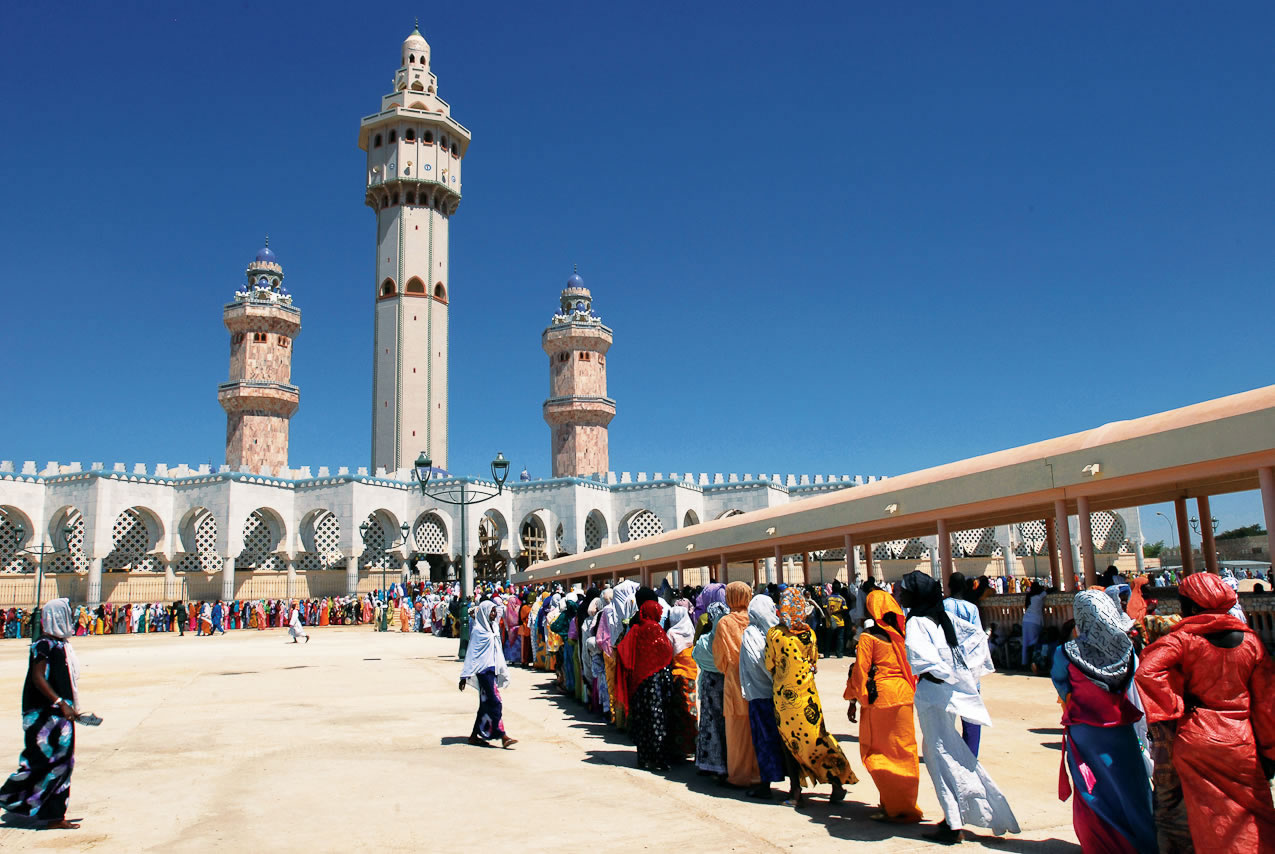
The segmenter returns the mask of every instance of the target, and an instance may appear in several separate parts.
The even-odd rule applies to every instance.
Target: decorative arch
[[[519,535],[521,550],[519,555],[520,563],[525,559],[527,566],[548,559],[548,538],[546,528],[542,519],[533,511],[525,516],[519,528]]]
[[[381,284],[378,293],[378,297],[382,299],[389,298],[395,296],[397,292],[397,288],[395,283],[392,278],[387,277]]]
[[[33,572],[36,565],[25,555],[19,553],[30,540],[34,532],[30,519],[24,512],[15,507],[6,505],[0,507],[0,573],[20,573]]]
[[[419,516],[413,527],[413,542],[415,551],[424,554],[449,554],[447,525],[444,520],[435,511],[429,511]]]
[[[435,283],[433,291],[433,298],[436,300],[445,304],[447,303],[447,293],[446,288],[443,283],[440,281]]]
[[[585,551],[598,549],[607,542],[609,527],[605,517],[600,510],[594,509],[585,518]]]
[[[423,92],[425,87],[423,85],[419,80],[412,82],[411,87],[410,87],[412,91]]]
[[[176,567],[176,571],[213,573],[220,571],[223,562],[217,552],[218,536],[218,527],[214,515],[206,508],[199,506],[191,509],[185,513],[178,525],[179,542],[183,553],[179,559]]]
[[[410,127],[405,130],[404,135],[404,140],[408,142],[413,142],[416,138],[416,134],[415,129]]]
[[[422,280],[417,277],[413,277],[406,283],[405,293],[417,295],[426,295],[425,286]]]
[[[687,510],[683,518],[683,522],[682,527],[688,527],[699,524],[699,518],[695,511],[692,508],[691,510]]]
[[[417,101],[411,104],[409,108],[418,110],[427,111],[428,107],[424,103]]]
[[[374,135],[373,142],[373,148],[377,148],[382,147],[383,143],[382,135],[378,133],[379,134]]]
[[[628,542],[658,535],[664,531],[662,522],[657,515],[648,509],[642,508],[628,514],[622,522],[620,529],[620,536],[621,542]]]
[[[432,131],[427,130],[424,135],[423,139],[424,143],[433,145],[434,141],[434,136]]]
[[[301,559],[303,569],[327,569],[344,563],[345,557],[340,548],[341,529],[340,520],[330,509],[318,508],[307,513],[301,520],[299,530],[302,548],[305,554]]]
[[[163,570],[151,554],[163,537],[163,527],[159,517],[154,511],[142,506],[135,506],[126,509],[117,516],[112,528],[112,550],[103,561],[103,570],[128,571],[150,571]]]
[[[372,568],[399,569],[400,558],[395,550],[401,533],[397,517],[387,509],[381,508],[370,513],[366,520],[367,528],[365,532],[361,523],[359,531],[364,548],[360,561],[360,568]]]
[[[740,515],[743,515],[744,511],[735,508],[731,508],[722,513],[716,518],[720,519],[718,520]]]
[[[236,560],[236,568],[250,568],[255,570],[272,571],[286,569],[286,563],[278,554],[286,535],[286,528],[281,514],[271,508],[261,507],[248,514],[243,526],[243,548]]]
[[[78,508],[69,505],[58,509],[51,515],[48,530],[49,540],[56,551],[45,561],[45,572],[86,572],[88,568],[88,559],[83,549],[85,529],[84,516]]]

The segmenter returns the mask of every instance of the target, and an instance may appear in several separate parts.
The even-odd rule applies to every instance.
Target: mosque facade
[[[357,468],[292,466],[288,457],[289,428],[301,394],[291,382],[291,360],[302,317],[283,283],[283,266],[268,245],[255,256],[222,319],[231,337],[229,378],[216,391],[228,418],[225,465],[0,462],[0,567],[2,604],[28,604],[38,582],[44,600],[63,594],[80,603],[337,595],[371,590],[399,577],[505,579],[514,570],[556,556],[582,553],[878,480],[861,476],[661,472],[632,474],[610,470],[607,430],[618,409],[607,388],[606,360],[614,335],[594,310],[593,295],[578,272],[570,276],[541,338],[551,380],[543,411],[550,433],[550,479],[508,482],[498,494],[470,507],[464,538],[456,508],[426,496],[412,477],[412,461],[422,452],[444,470],[448,460],[449,226],[461,200],[461,165],[471,137],[438,95],[427,41],[414,29],[402,46],[391,93],[360,123],[358,145],[366,154],[366,201],[376,216],[376,254],[372,287],[374,337],[370,466]],[[1044,523],[954,533],[953,554],[991,572],[1043,576],[1036,559],[1045,545]],[[1136,510],[1094,513],[1094,532],[1104,555],[1131,561],[1141,539]],[[924,538],[872,545],[878,573],[888,577],[932,563],[937,544]],[[829,577],[863,576],[866,555],[833,550],[812,556]],[[791,561],[770,559],[764,573],[769,580],[800,578]],[[727,569],[729,577],[753,578],[752,565]],[[687,566],[686,582],[707,580],[707,571]],[[460,482],[441,470],[431,490]],[[493,492],[496,485],[469,479]]]

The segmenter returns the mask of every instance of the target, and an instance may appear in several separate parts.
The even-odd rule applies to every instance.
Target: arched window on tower
[[[396,287],[394,281],[390,278],[386,278],[381,285],[379,295],[382,298],[393,297],[396,293]]]
[[[405,132],[404,137],[405,141],[415,141],[415,130],[409,127]]]
[[[382,146],[383,142],[381,133],[374,136],[373,147],[378,148]]]
[[[390,130],[388,137],[388,142],[392,144],[397,141],[397,135],[396,130]]]
[[[425,287],[423,281],[417,277],[413,277],[408,281],[405,289],[405,293],[410,294],[425,295]]]
[[[414,64],[416,60],[414,55],[409,55],[409,64]]]
[[[426,131],[424,135],[423,141],[427,144],[433,144],[434,138],[432,131]]]
[[[453,156],[459,156],[459,149],[457,143],[452,143],[451,148],[451,152]]]
[[[434,298],[439,301],[445,303],[447,302],[447,296],[446,289],[441,281],[435,284],[433,294]]]
[[[411,85],[412,91],[422,92],[424,91],[424,87],[420,81],[413,81]]]

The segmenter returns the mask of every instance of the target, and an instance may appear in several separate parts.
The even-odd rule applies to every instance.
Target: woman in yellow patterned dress
[[[806,602],[800,590],[791,586],[783,592],[778,612],[780,624],[767,633],[765,667],[773,673],[775,711],[779,732],[795,766],[790,769],[792,806],[801,806],[801,786],[805,784],[830,783],[832,787],[831,803],[838,803],[845,798],[844,785],[856,783],[857,779],[838,743],[827,731],[815,680],[818,657],[813,632],[805,622]]]

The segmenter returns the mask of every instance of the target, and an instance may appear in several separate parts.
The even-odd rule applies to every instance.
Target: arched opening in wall
[[[394,296],[396,293],[396,287],[394,282],[391,278],[386,278],[381,285],[379,293],[380,298],[385,298]]]
[[[408,294],[425,295],[425,287],[423,281],[416,277],[412,277],[408,282],[406,288],[406,293]]]
[[[629,514],[622,523],[620,528],[621,542],[627,542],[641,539],[663,533],[663,525],[658,516],[648,509],[639,509]]]
[[[364,569],[384,569],[398,571],[402,564],[402,556],[399,550],[402,533],[396,517],[387,509],[379,509],[372,512],[360,526],[359,530],[363,545],[363,553],[359,561],[359,568]]]
[[[410,64],[414,64],[416,60],[415,55],[409,55],[408,63]]]
[[[543,521],[533,513],[525,517],[520,527],[521,549],[518,558],[519,567],[524,568],[538,562],[548,560],[547,545],[547,534]]]
[[[694,510],[688,510],[683,517],[683,527],[689,527],[698,524],[700,520]]]
[[[218,528],[215,516],[206,508],[198,506],[186,511],[178,525],[179,538],[182,549],[176,560],[175,571],[213,573],[222,570],[222,560],[218,552]]]
[[[112,525],[112,550],[103,561],[103,571],[163,571],[163,566],[152,552],[162,538],[163,528],[157,514],[148,508],[137,506],[122,511]]]
[[[475,569],[475,579],[487,583],[503,581],[508,578],[510,564],[508,556],[504,549],[504,542],[507,535],[507,527],[503,517],[495,510],[485,513],[479,524],[479,547],[474,557]]]
[[[27,544],[31,542],[34,532],[30,518],[23,512],[12,506],[0,506],[0,571],[7,573],[26,573],[35,571],[35,564],[24,551]]]
[[[346,559],[340,547],[341,527],[338,517],[331,511],[325,508],[318,508],[309,512],[302,517],[299,530],[303,553],[298,562],[298,569],[307,571],[331,569],[345,565]]]
[[[459,152],[458,145],[454,143],[451,146],[451,152],[453,156],[458,156]]]
[[[397,130],[390,130],[388,136],[388,142],[392,144],[397,141]]]
[[[88,568],[88,560],[83,548],[85,533],[85,524],[83,514],[74,506],[67,506],[57,510],[51,515],[48,530],[48,539],[56,551],[45,560],[45,572],[85,572]]]
[[[420,81],[413,81],[411,85],[411,91],[424,92],[424,87]]]
[[[744,511],[733,508],[722,513],[717,517],[719,520],[735,516],[742,515]]]
[[[564,547],[564,525],[559,523],[555,531],[554,546],[554,557],[561,557],[568,554]]]
[[[383,143],[382,134],[375,134],[373,141],[373,148],[378,148],[382,147]]]
[[[585,521],[585,551],[594,550],[599,548],[606,543],[609,529],[606,519],[600,511],[595,509],[589,512]]]
[[[437,300],[443,303],[447,303],[447,294],[446,289],[441,281],[435,284],[433,292],[433,297]]]
[[[429,109],[427,107],[423,102],[416,101],[411,104],[410,109],[413,109],[425,111]]]
[[[281,514],[272,508],[261,507],[251,512],[245,520],[242,531],[243,539],[242,551],[236,558],[236,569],[251,569],[255,571],[275,571],[286,570],[286,559],[279,553],[285,537],[286,531]]]
[[[414,128],[408,128],[404,134],[404,140],[410,142],[415,141],[416,136]]]
[[[432,132],[427,130],[424,135],[423,141],[427,144],[434,144],[434,136]]]

